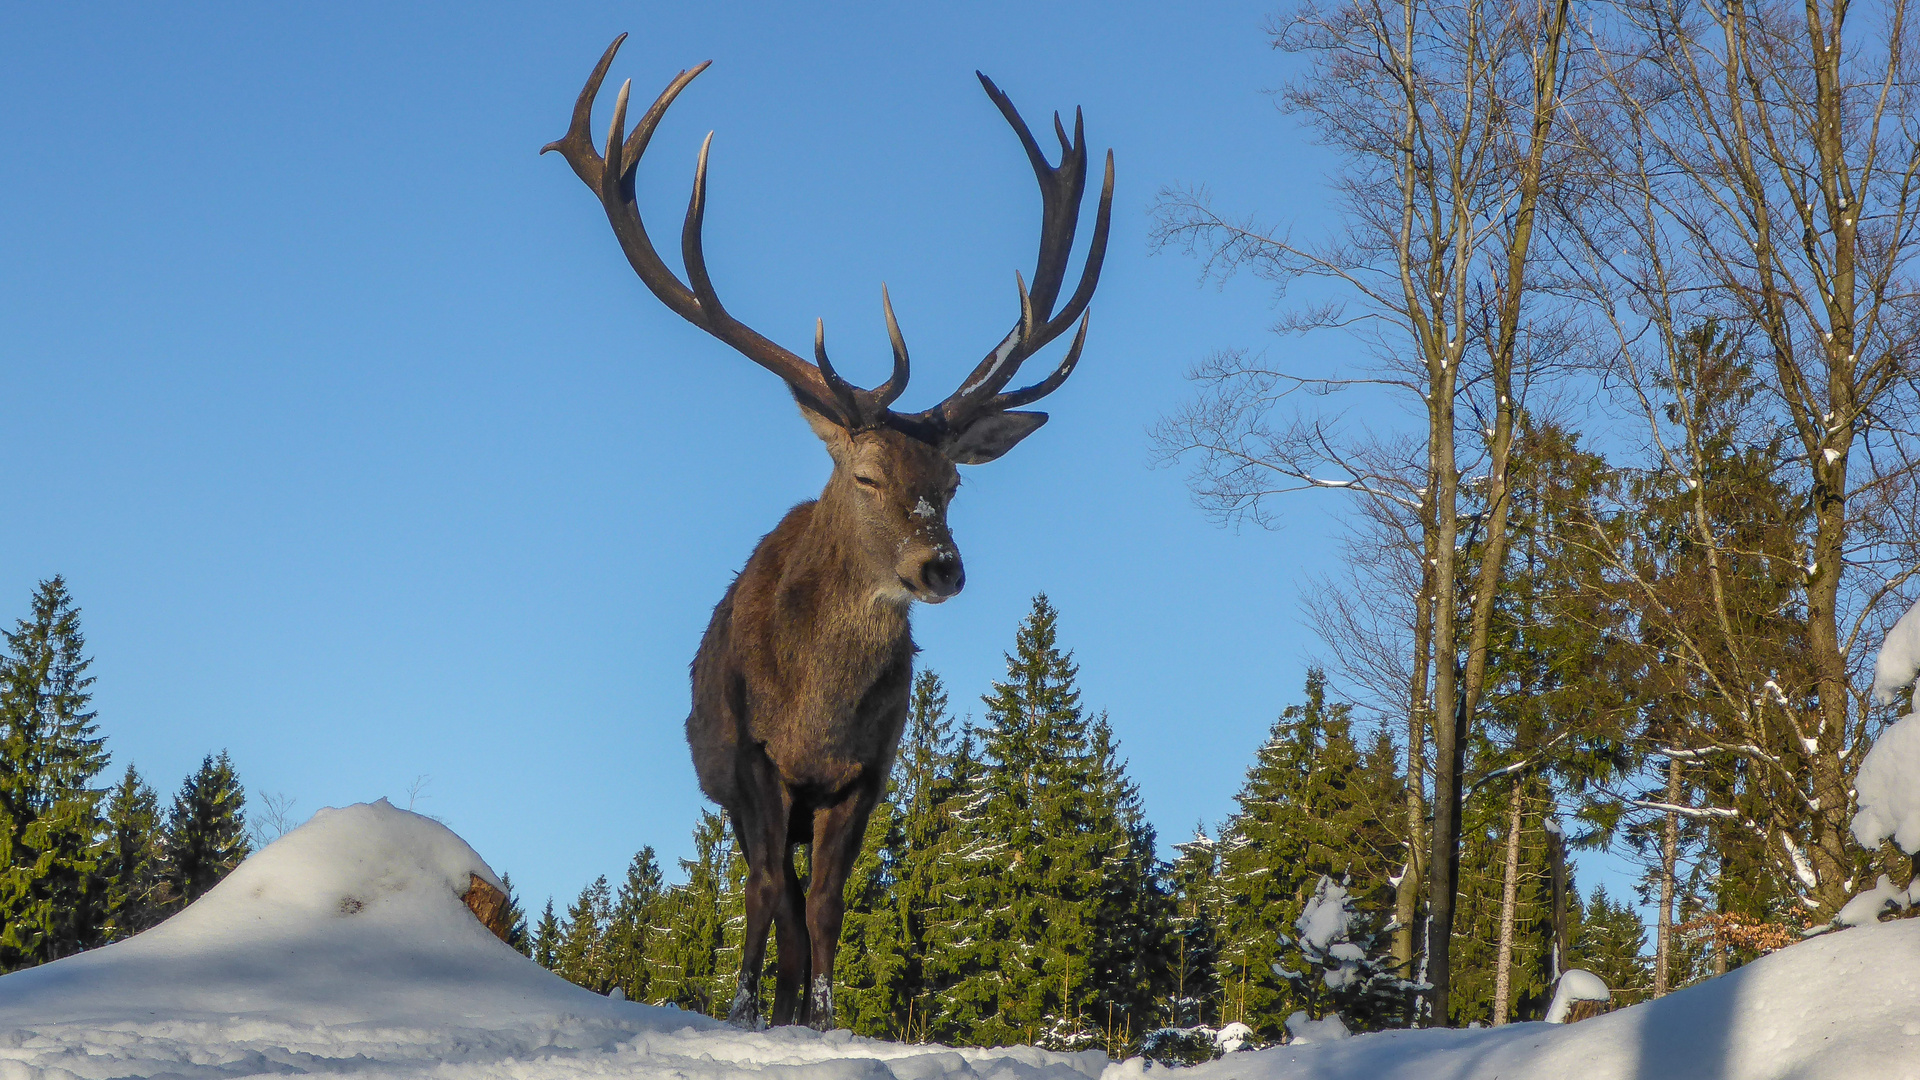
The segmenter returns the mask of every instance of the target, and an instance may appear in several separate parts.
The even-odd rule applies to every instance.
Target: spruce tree
[[[924,670],[915,679],[907,724],[895,766],[893,798],[898,808],[894,827],[897,849],[891,869],[890,904],[895,927],[891,930],[901,962],[893,1000],[894,1030],[905,1041],[925,1041],[934,1036],[941,994],[950,984],[951,967],[935,955],[938,935],[954,914],[949,894],[954,848],[960,841],[957,800],[965,791],[968,753],[948,714],[948,695],[938,675]],[[941,1037],[952,1037],[941,1025]]]
[[[889,792],[875,807],[869,819],[861,847],[845,883],[845,915],[835,963],[835,1024],[867,1037],[889,1037],[897,1031],[896,1003],[899,997],[904,959],[892,879],[902,844],[899,818]]]
[[[678,862],[687,882],[667,890],[660,903],[660,920],[648,943],[648,964],[652,972],[649,993],[652,1001],[710,1015],[731,1005],[732,986],[715,991],[737,972],[737,959],[729,966],[726,955],[730,900],[729,879],[735,858],[731,836],[724,815],[703,809],[693,834],[695,858]]]
[[[1377,761],[1378,752],[1363,756],[1351,735],[1350,705],[1327,702],[1325,676],[1317,668],[1308,672],[1305,703],[1284,709],[1257,755],[1219,839],[1220,945],[1217,979],[1222,989],[1221,1021],[1246,1023],[1262,1040],[1281,1041],[1286,1015],[1305,1006],[1286,980],[1274,972],[1280,948],[1275,928],[1291,926],[1305,908],[1322,876],[1348,877],[1357,896],[1381,899],[1366,906],[1366,918],[1383,921],[1392,907],[1386,896],[1405,847],[1388,820],[1397,814],[1388,803],[1393,788],[1392,757]]]
[[[1153,983],[1138,963],[1115,956],[1109,937],[1159,956],[1150,914],[1159,900],[1148,831],[1137,817],[1137,799],[1113,752],[1110,733],[1082,712],[1072,657],[1057,646],[1057,613],[1041,594],[1016,634],[1015,650],[1007,656],[1007,675],[986,698],[988,724],[981,733],[981,769],[960,817],[971,834],[951,870],[966,879],[953,890],[965,900],[952,957],[959,978],[941,994],[945,1023],[961,1027],[977,1043],[1028,1042],[1064,1049],[1097,1046],[1116,1025],[1146,1030]]]
[[[647,961],[648,948],[663,895],[662,878],[653,848],[647,845],[634,855],[614,901],[607,935],[612,986],[618,986],[628,1000],[644,1002],[651,1000],[651,971]]]
[[[1637,1003],[1648,997],[1651,982],[1648,958],[1642,955],[1647,943],[1646,927],[1636,911],[1626,903],[1614,901],[1603,886],[1596,886],[1582,912],[1577,930],[1571,930],[1572,942],[1568,966],[1591,971],[1605,982],[1613,993],[1612,1001],[1615,1006]]]
[[[1316,884],[1314,893],[1291,928],[1293,934],[1282,933],[1278,940],[1285,959],[1275,966],[1275,973],[1288,982],[1307,1019],[1318,1020],[1337,1014],[1349,1030],[1367,1031],[1403,1025],[1410,995],[1417,988],[1396,974],[1385,927],[1357,911],[1346,882],[1336,883],[1323,874]]]
[[[556,967],[558,951],[562,937],[560,925],[555,913],[553,899],[548,897],[542,915],[534,931],[530,945],[529,957],[542,967],[551,971]]]
[[[608,946],[608,930],[611,917],[611,892],[606,877],[602,875],[584,888],[568,910],[565,922],[561,925],[553,970],[567,980],[597,993],[606,993],[612,986],[612,974]]]
[[[89,707],[91,683],[79,616],[62,578],[55,576],[35,589],[30,615],[5,634],[0,654],[0,972],[60,958],[97,942],[100,922],[90,890],[97,873],[100,793],[89,786],[108,758]]]
[[[160,884],[160,812],[156,795],[130,763],[121,781],[113,789],[107,802],[105,843],[96,873],[103,941],[120,940],[146,930],[157,923],[162,915],[157,895]]]
[[[1173,906],[1170,922],[1173,952],[1169,973],[1170,988],[1166,1021],[1174,1029],[1210,1024],[1219,1027],[1219,916],[1221,904],[1218,847],[1202,826],[1196,825],[1194,839],[1174,846],[1178,856],[1167,873]]]
[[[244,812],[244,792],[226,750],[206,757],[199,769],[185,779],[172,804],[162,838],[162,883],[167,905],[175,910],[190,904],[215,886],[251,852]]]
[[[508,929],[503,942],[524,956],[530,956],[532,947],[529,935],[527,916],[516,893],[509,874],[501,873],[501,879],[505,901],[502,920]]]

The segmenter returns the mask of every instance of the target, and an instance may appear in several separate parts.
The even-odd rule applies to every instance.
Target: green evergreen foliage
[[[935,1030],[941,994],[950,987],[954,969],[935,953],[943,940],[949,943],[954,910],[949,891],[957,847],[963,842],[958,809],[972,777],[971,739],[955,735],[948,711],[948,695],[938,675],[924,670],[915,679],[906,728],[895,766],[892,801],[897,809],[894,815],[889,934],[900,959],[891,1007],[894,1034],[911,1041],[927,1041]],[[941,1038],[955,1035],[940,1022]]]
[[[940,995],[942,1027],[960,1027],[976,1042],[1027,1042],[1059,1048],[1080,1048],[1118,1040],[1126,1030],[1148,1030],[1156,992],[1149,966],[1165,949],[1157,940],[1163,924],[1146,923],[1163,903],[1150,846],[1152,834],[1139,815],[1137,796],[1118,759],[1104,720],[1085,716],[1075,686],[1076,666],[1057,643],[1057,614],[1043,595],[1036,598],[1007,659],[1007,675],[985,698],[988,725],[981,731],[981,767],[957,814],[968,837],[948,871],[959,910],[940,945],[942,970],[953,978]],[[1120,950],[1144,950],[1147,955],[1123,956]]]
[[[1647,1000],[1651,985],[1651,959],[1643,954],[1647,946],[1647,930],[1636,911],[1626,903],[1614,901],[1603,886],[1596,886],[1580,916],[1578,929],[1573,932],[1568,966],[1588,970],[1601,978],[1613,992],[1612,1004],[1618,1007]]]
[[[1172,905],[1169,920],[1172,949],[1168,974],[1169,991],[1166,1019],[1169,1030],[1205,1025],[1220,1026],[1220,912],[1224,897],[1220,886],[1218,845],[1197,825],[1195,839],[1176,846],[1178,856],[1167,872]]]
[[[207,755],[198,770],[186,777],[173,801],[162,835],[162,889],[166,906],[174,911],[198,899],[241,863],[251,851],[244,811],[245,795],[227,752],[223,750],[217,755]]]
[[[561,925],[552,971],[577,985],[603,994],[611,989],[613,977],[608,941],[611,918],[611,893],[607,877],[601,875],[584,888],[567,912],[566,919]]]
[[[687,882],[668,889],[659,903],[660,919],[647,943],[647,963],[651,971],[648,1000],[710,1015],[731,1004],[732,987],[720,985],[737,973],[737,955],[733,966],[726,965],[729,878],[735,859],[732,840],[723,815],[704,809],[693,834],[696,857],[678,862]]]
[[[654,925],[663,896],[662,877],[653,847],[647,845],[634,855],[612,905],[607,934],[609,965],[609,988],[619,987],[627,1000],[646,1002],[650,999],[652,976],[647,960],[649,942],[656,932]]]
[[[1275,929],[1294,924],[1323,876],[1349,877],[1368,917],[1382,920],[1391,910],[1391,879],[1399,870],[1405,847],[1393,829],[1398,809],[1391,803],[1399,781],[1394,755],[1376,746],[1363,756],[1351,735],[1351,706],[1327,702],[1325,675],[1317,669],[1308,672],[1305,703],[1286,708],[1260,749],[1218,842],[1219,944],[1216,978],[1222,989],[1221,1021],[1246,1023],[1264,1041],[1282,1040],[1286,1016],[1306,1005],[1273,967],[1283,959]]]
[[[161,817],[156,793],[145,782],[131,763],[109,796],[106,811],[104,848],[97,869],[101,940],[118,941],[149,928],[164,917],[158,899],[161,872],[160,841]]]
[[[97,872],[100,793],[90,785],[108,759],[89,707],[92,684],[78,612],[60,576],[40,583],[32,598],[30,615],[5,634],[0,651],[0,972],[59,958],[98,942],[100,918],[92,891]]]
[[[527,915],[516,893],[510,875],[502,872],[501,879],[505,899],[503,920],[508,929],[504,942],[524,956],[532,956],[532,943],[529,933]]]
[[[554,970],[558,961],[557,955],[562,937],[560,925],[555,913],[553,899],[549,897],[532,936],[529,949],[529,957],[545,969]]]
[[[846,910],[835,962],[836,1025],[869,1037],[887,1037],[901,1024],[894,1007],[899,998],[904,961],[893,876],[904,841],[897,812],[890,798],[879,801],[870,817],[860,850],[845,884]]]

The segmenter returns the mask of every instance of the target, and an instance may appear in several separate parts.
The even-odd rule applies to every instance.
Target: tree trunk
[[[1500,1026],[1508,1023],[1511,1000],[1511,980],[1519,866],[1520,837],[1523,805],[1521,776],[1516,772],[1511,787],[1503,881],[1492,1025]]]
[[[1656,917],[1656,953],[1652,995],[1655,999],[1669,992],[1673,928],[1673,908],[1676,889],[1676,870],[1678,847],[1678,812],[1670,808],[1666,811],[1662,846],[1660,880],[1660,902]],[[1666,800],[1669,807],[1678,806],[1682,795],[1680,762],[1669,757],[1667,764]]]
[[[1432,652],[1432,620],[1435,558],[1431,543],[1432,529],[1426,529],[1428,547],[1423,553],[1423,571],[1415,606],[1412,676],[1408,702],[1406,831],[1407,860],[1395,893],[1395,928],[1391,953],[1397,974],[1411,981],[1417,979],[1415,960],[1419,894],[1425,875],[1426,857],[1422,847],[1426,828],[1426,746],[1431,708],[1428,694]],[[1431,517],[1431,503],[1422,508],[1423,517]]]

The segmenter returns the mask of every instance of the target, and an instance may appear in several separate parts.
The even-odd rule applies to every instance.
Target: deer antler
[[[978,75],[991,98],[1021,138],[1044,197],[1041,239],[1031,290],[1017,274],[1021,311],[1014,328],[976,367],[962,387],[935,408],[912,414],[895,414],[888,408],[906,388],[909,375],[908,353],[884,285],[883,307],[895,364],[888,380],[871,391],[855,386],[837,374],[824,348],[824,324],[817,324],[814,364],[787,350],[730,316],[718,298],[707,270],[702,240],[711,132],[702,146],[680,242],[688,280],[683,284],[659,257],[638,210],[635,194],[637,167],[659,122],[677,97],[711,62],[680,72],[656,98],[631,133],[624,132],[631,82],[622,83],[603,157],[590,133],[592,107],[612,61],[627,35],[623,33],[604,52],[576,101],[568,134],[541,149],[559,151],[601,202],[624,253],[641,281],[670,309],[782,378],[805,404],[850,430],[887,425],[930,442],[943,443],[984,417],[1030,404],[1059,387],[1077,365],[1087,330],[1086,309],[1096,285],[1107,245],[1113,182],[1113,157],[1109,150],[1094,232],[1078,288],[1058,314],[1053,311],[1070,258],[1086,176],[1084,133],[1079,111],[1071,143],[1057,113],[1054,126],[1062,148],[1061,165],[1052,167],[1009,99],[985,75]],[[1065,359],[1046,379],[1012,393],[1001,392],[1026,359],[1062,333],[1077,319],[1081,324]],[[1036,427],[1045,414],[1025,414]]]
[[[608,46],[577,99],[567,135],[541,149],[560,152],[583,182],[599,197],[616,237],[636,274],[660,301],[676,313],[782,378],[805,404],[851,429],[878,423],[906,383],[906,353],[886,304],[895,350],[895,376],[873,392],[849,385],[823,359],[819,367],[783,348],[729,315],[718,297],[707,270],[702,241],[707,165],[712,135],[702,144],[681,240],[689,284],[683,284],[659,257],[639,212],[635,195],[637,166],[665,112],[679,95],[711,62],[678,73],[647,110],[631,133],[624,132],[631,82],[621,85],[603,158],[590,133],[592,107],[614,57],[627,35],[622,33]]]
[[[1113,155],[1108,151],[1094,229],[1079,285],[1059,313],[1053,311],[1068,266],[1085,185],[1087,161],[1083,117],[1077,108],[1073,139],[1069,140],[1057,112],[1053,121],[1062,152],[1060,166],[1052,166],[1009,98],[984,74],[976,72],[987,93],[1019,137],[1035,172],[1043,200],[1041,239],[1031,288],[1016,274],[1021,313],[1012,330],[977,366],[956,392],[936,407],[910,419],[958,433],[985,416],[1029,405],[1057,389],[1077,366],[1087,331],[1086,310],[1096,287],[1108,241],[1114,176]],[[1080,328],[1062,363],[1044,380],[1011,393],[1001,393],[1025,360],[1063,333],[1077,319]]]

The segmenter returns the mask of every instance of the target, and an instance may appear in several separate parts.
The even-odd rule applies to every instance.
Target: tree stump
[[[1593,1000],[1578,1000],[1571,1002],[1565,1022],[1570,1024],[1601,1015],[1611,1010],[1611,1002]]]
[[[508,907],[506,895],[476,874],[470,874],[469,886],[462,898],[469,909],[482,924],[505,943],[511,928],[507,925]]]

